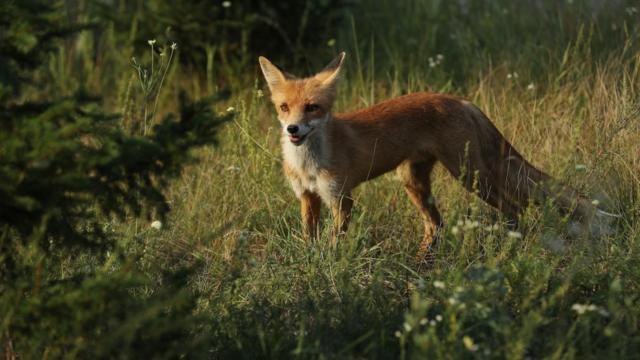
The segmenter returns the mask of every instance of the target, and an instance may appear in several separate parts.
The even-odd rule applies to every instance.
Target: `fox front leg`
[[[303,226],[303,234],[306,239],[314,240],[318,238],[319,230],[321,207],[321,199],[317,194],[307,191],[306,191],[300,196],[301,206],[301,214]]]

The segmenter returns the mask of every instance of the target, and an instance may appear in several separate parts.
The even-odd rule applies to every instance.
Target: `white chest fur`
[[[291,143],[287,139],[283,139],[283,157],[285,162],[292,173],[289,180],[296,196],[300,197],[305,191],[311,192],[319,195],[325,203],[329,204],[337,195],[335,189],[335,182],[327,170],[328,166],[328,149],[322,142],[323,139],[313,138],[315,139],[308,139],[307,143],[297,146]]]

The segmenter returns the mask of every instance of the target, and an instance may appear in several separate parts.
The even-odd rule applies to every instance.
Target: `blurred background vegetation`
[[[425,358],[629,358],[640,348],[640,226],[640,144],[640,2],[629,0],[456,0],[303,0],[297,1],[11,0],[0,3],[0,353],[6,358]],[[561,227],[567,222],[549,208],[532,209],[523,217],[521,233],[508,233],[495,213],[453,183],[443,172],[437,173],[436,190],[448,223],[434,269],[425,271],[412,262],[420,235],[419,219],[390,175],[367,185],[358,193],[351,233],[333,250],[324,241],[308,244],[301,240],[296,202],[280,173],[277,124],[257,67],[256,57],[263,54],[288,71],[303,76],[318,70],[342,49],[347,52],[347,72],[339,90],[338,111],[362,106],[412,91],[450,92],[475,101],[529,159],[623,215],[613,236],[568,243]]]

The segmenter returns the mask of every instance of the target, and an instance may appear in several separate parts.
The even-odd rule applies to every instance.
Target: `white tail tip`
[[[596,216],[604,216],[618,218],[622,218],[622,215],[618,214],[611,213],[598,209],[596,209]]]
[[[622,216],[617,214],[613,214],[602,210],[597,209],[595,214],[591,219],[582,221],[571,221],[568,225],[568,232],[570,236],[575,237],[589,235],[598,238],[604,236],[612,235],[614,232],[612,222],[617,218],[621,218]]]

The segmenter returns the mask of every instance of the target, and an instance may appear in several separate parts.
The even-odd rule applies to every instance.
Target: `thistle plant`
[[[141,89],[143,97],[143,134],[146,135],[152,123],[156,113],[160,94],[165,78],[172,62],[174,53],[178,47],[175,42],[168,46],[161,49],[158,55],[156,55],[156,39],[148,40],[150,48],[150,67],[138,62],[135,57],[132,57],[132,66],[136,73]],[[156,57],[159,57],[158,62],[156,65]],[[152,103],[151,113],[148,112]],[[169,52],[167,59],[167,51]]]

